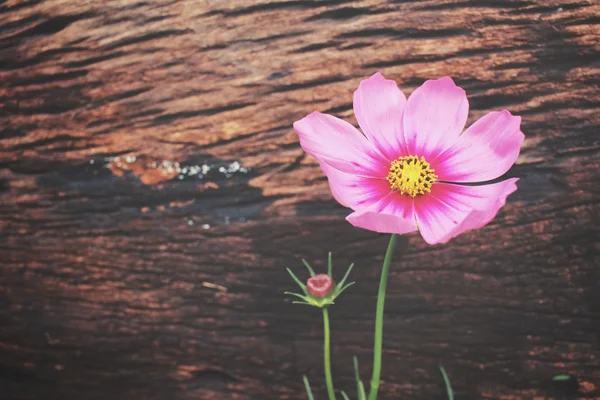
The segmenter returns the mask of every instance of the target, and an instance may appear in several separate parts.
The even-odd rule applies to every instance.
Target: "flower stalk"
[[[398,237],[398,234],[392,234],[388,246],[384,260],[380,281],[377,303],[375,328],[374,349],[374,356],[373,369],[368,400],[376,400],[380,383],[382,355],[383,327],[383,318],[387,285],[389,273],[389,268]]]
[[[323,315],[324,337],[324,369],[327,389],[329,400],[336,400],[331,369],[330,342],[330,329],[328,309],[327,307],[323,307],[322,310]]]

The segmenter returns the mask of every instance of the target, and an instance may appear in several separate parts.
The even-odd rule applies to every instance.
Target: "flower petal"
[[[358,208],[366,208],[385,197],[390,191],[389,183],[384,179],[370,178],[346,173],[338,170],[322,161],[320,163],[322,169],[327,176],[331,191],[335,199],[342,205],[355,210]]]
[[[381,73],[376,73],[371,77],[361,82],[358,88],[354,93],[353,107],[358,122],[364,134],[390,161],[402,156],[407,154],[403,146],[404,140],[402,132],[402,112],[407,99],[398,87],[395,81],[385,79]]]
[[[467,129],[458,139],[454,145],[443,153],[433,163],[440,180],[456,182],[480,182],[494,179],[507,172],[517,159],[524,136],[520,129],[520,117],[511,115],[509,111],[505,110],[500,112],[491,112],[480,119]]]
[[[500,208],[502,208],[506,203],[506,198],[515,191],[517,190],[516,182],[519,178],[513,178],[495,185],[499,185],[498,190],[498,197],[495,198],[493,203],[490,203],[488,208],[483,210],[474,209],[461,224],[452,232],[446,240],[447,240],[469,230],[478,229],[486,225],[493,220]]]
[[[413,199],[405,195],[402,195],[397,192],[392,192],[368,208],[359,210],[349,215],[347,219],[353,226],[381,233],[390,233],[403,234],[416,231],[417,227],[414,215],[414,210]]]
[[[403,118],[403,128],[408,150],[411,155],[423,156],[428,160],[432,159],[456,141],[463,129],[467,119],[469,106],[465,91],[455,85],[452,79],[448,77],[427,81],[410,95],[405,106]]]
[[[324,161],[335,168],[348,173],[372,177],[378,177],[385,176],[389,167],[389,163],[376,149],[373,144],[352,125],[336,117],[318,112],[313,112],[301,120],[294,122],[294,128],[298,134],[302,148],[308,153],[320,161]]]
[[[467,186],[439,183],[433,184],[431,194],[415,198],[415,211],[420,231],[425,241],[430,244],[445,243],[452,238],[465,231],[482,227],[493,219],[501,207],[505,205],[507,196],[514,192],[517,188],[516,184],[517,178],[514,178],[494,184],[478,186]]]

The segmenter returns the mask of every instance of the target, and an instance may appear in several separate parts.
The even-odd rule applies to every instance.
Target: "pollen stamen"
[[[418,195],[422,195],[431,192],[432,183],[436,181],[438,177],[434,172],[430,165],[423,156],[420,157],[411,155],[399,158],[392,162],[388,174],[386,178],[389,183],[392,190],[398,191],[402,194],[406,194],[414,198]]]

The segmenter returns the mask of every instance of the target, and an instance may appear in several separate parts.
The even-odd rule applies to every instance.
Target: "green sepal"
[[[297,284],[298,284],[305,294],[308,294],[307,289],[305,284],[301,282],[298,278],[292,271],[290,268],[286,268],[291,277],[292,277]]]
[[[340,282],[339,281],[339,286],[342,287],[347,279],[354,265],[354,263],[352,263],[348,268],[344,276]]]
[[[284,292],[284,294],[294,296],[300,298],[306,302],[310,301],[309,300],[307,296],[296,293],[290,292]]]
[[[352,283],[349,283],[337,291],[337,295],[339,296],[342,292],[351,286],[355,284],[355,282],[350,282]]]
[[[316,275],[314,271],[308,262],[304,259],[302,259],[303,264],[305,265],[308,270],[311,277]]]

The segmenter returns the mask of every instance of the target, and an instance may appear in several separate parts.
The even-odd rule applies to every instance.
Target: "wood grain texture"
[[[338,272],[355,261],[354,279],[359,281],[333,308],[335,385],[353,394],[351,356],[358,355],[365,378],[369,373],[376,286],[387,237],[349,227],[344,218],[348,211],[334,203],[316,160],[304,155],[290,124],[314,110],[332,113],[353,123],[352,94],[360,80],[379,70],[409,94],[426,79],[449,75],[467,91],[471,105],[469,124],[489,111],[507,108],[522,117],[526,139],[520,158],[508,175],[521,177],[519,190],[488,228],[461,236],[444,246],[427,246],[417,234],[403,237],[391,274],[385,336],[382,399],[444,399],[438,364],[446,366],[460,400],[559,398],[549,384],[554,373],[577,375],[581,386],[575,398],[600,399],[600,179],[599,3],[592,0],[363,1],[329,0],[250,1],[10,0],[0,3],[0,391],[3,399],[302,399],[301,374],[308,374],[323,399],[320,346],[320,319],[316,310],[290,305],[281,292],[294,289],[284,267],[302,271],[301,256],[321,267],[330,249]]]

